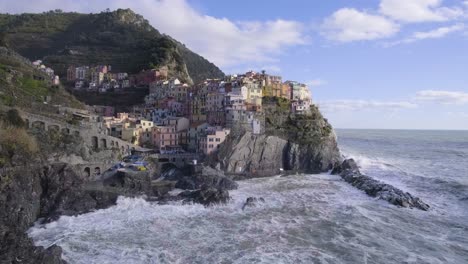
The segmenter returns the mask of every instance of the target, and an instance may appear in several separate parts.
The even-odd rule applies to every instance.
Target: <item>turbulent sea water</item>
[[[63,257],[71,263],[295,263],[468,263],[468,131],[411,131],[389,130],[337,130],[340,147],[346,156],[355,158],[364,173],[400,188],[421,198],[432,207],[428,212],[397,207],[380,200],[373,199],[343,181],[339,177],[325,174],[265,178],[240,182],[238,190],[230,192],[233,199],[228,205],[206,208],[200,205],[158,205],[134,198],[120,198],[116,206],[75,217],[61,217],[58,221],[42,226],[31,228],[29,233],[37,245],[48,246],[56,244],[63,248]],[[264,197],[265,203],[256,207],[241,209],[243,203],[248,196]]]

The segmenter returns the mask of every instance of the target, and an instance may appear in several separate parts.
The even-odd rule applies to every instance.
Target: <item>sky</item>
[[[0,13],[33,13],[56,9],[88,13],[97,13],[106,9],[129,8],[142,15],[158,30],[173,37],[218,66],[227,74],[241,73],[249,70],[265,70],[271,74],[283,76],[283,80],[296,80],[309,85],[314,101],[335,128],[434,129],[459,129],[468,130],[468,1],[440,0],[331,0],[320,1],[300,0],[238,0],[234,1],[202,0],[116,0],[101,1],[80,0],[0,0]]]

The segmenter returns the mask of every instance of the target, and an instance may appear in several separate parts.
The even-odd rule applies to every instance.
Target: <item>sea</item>
[[[365,130],[337,130],[339,144],[343,155],[356,160],[362,172],[383,182],[389,183],[422,199],[431,206],[429,211],[397,207],[381,200],[370,197],[343,181],[340,177],[327,174],[280,176],[240,181],[238,190],[231,191],[232,201],[226,205],[206,207],[196,204],[185,204],[177,203],[160,205],[137,198],[119,198],[117,206],[74,217],[63,216],[58,221],[33,227],[27,232],[37,245],[47,247],[56,244],[62,247],[64,259],[70,263],[309,263],[468,263],[468,131]],[[247,197],[263,197],[266,202],[242,210],[242,206]]]

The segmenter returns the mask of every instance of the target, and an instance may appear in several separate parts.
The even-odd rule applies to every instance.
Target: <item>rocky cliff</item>
[[[239,129],[235,129],[221,147],[215,157],[210,157],[210,163],[217,164],[228,173],[237,174],[241,177],[259,177],[278,175],[281,169],[292,172],[317,173],[332,169],[333,165],[342,159],[337,145],[336,136],[331,126],[316,107],[312,106],[309,113],[301,115],[296,115],[290,112],[287,101],[280,98],[264,98],[265,132],[259,135],[255,135],[250,132]]]
[[[0,263],[62,263],[61,256],[61,248],[52,246],[46,249],[39,247],[34,247],[26,232],[34,222],[41,218],[47,221],[52,220],[61,215],[72,215],[87,212],[95,209],[104,208],[115,203],[118,193],[107,191],[103,188],[85,188],[87,178],[72,164],[90,161],[97,162],[116,161],[118,156],[112,150],[96,152],[87,148],[79,137],[51,131],[47,133],[40,131],[26,131],[24,122],[14,109],[4,113],[0,111]]]

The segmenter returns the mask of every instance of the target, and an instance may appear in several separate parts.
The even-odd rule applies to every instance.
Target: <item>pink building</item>
[[[75,81],[76,79],[76,67],[72,66],[69,66],[67,70],[67,81]]]
[[[170,147],[178,146],[179,144],[179,136],[175,125],[168,125],[166,126],[157,126],[152,128],[152,139],[151,141],[154,147],[160,150],[163,150]]]
[[[223,143],[230,132],[230,131],[231,130],[220,127],[208,127],[206,130],[206,136],[201,137],[199,143],[199,150],[205,154],[208,155],[218,150],[220,144]]]

